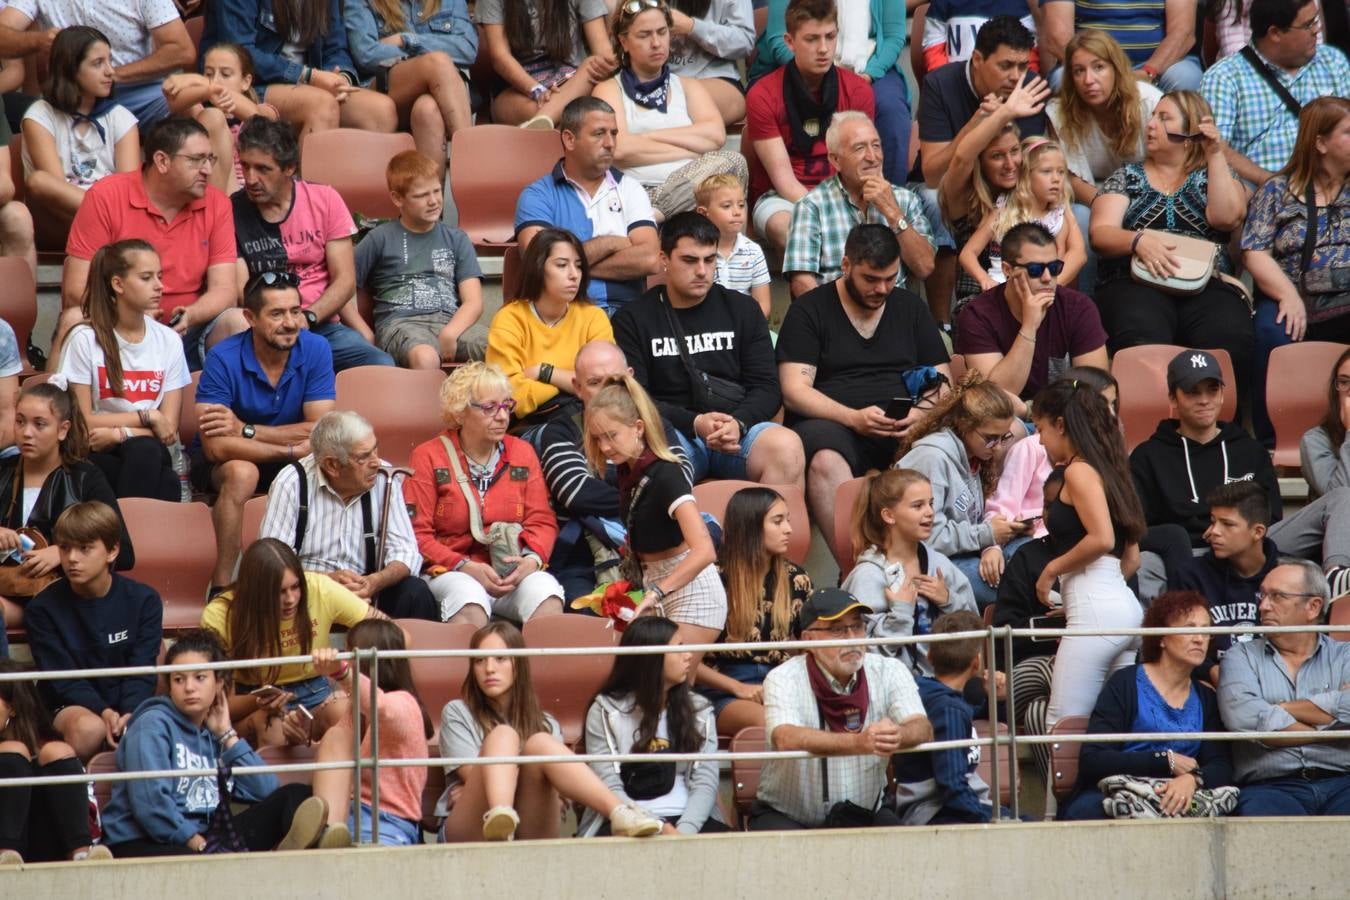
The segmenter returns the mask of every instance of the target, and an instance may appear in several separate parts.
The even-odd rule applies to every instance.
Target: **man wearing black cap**
[[[1272,524],[1268,533],[1281,553],[1321,562],[1332,585],[1333,598],[1350,589],[1350,489],[1337,487],[1284,520],[1278,480],[1266,449],[1236,423],[1218,422],[1226,385],[1217,359],[1207,351],[1187,349],[1173,358],[1166,369],[1169,398],[1178,417],[1160,422],[1153,436],[1134,450],[1129,461],[1148,526],[1177,523],[1187,530],[1193,548],[1206,548],[1204,534],[1211,521],[1206,499],[1215,486],[1249,480],[1261,485],[1269,499]]]
[[[893,753],[931,739],[932,731],[912,676],[898,660],[851,646],[812,649],[775,668],[764,681],[765,727],[770,746],[776,750],[807,750],[821,758],[805,760],[771,760],[764,762],[757,798],[749,816],[751,830],[793,830],[872,822],[886,783],[887,762]],[[839,588],[814,590],[799,612],[800,639],[825,641],[862,638],[865,634],[864,615],[870,608]]]

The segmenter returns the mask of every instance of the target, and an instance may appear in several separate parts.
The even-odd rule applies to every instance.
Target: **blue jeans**
[[[157,122],[170,116],[170,111],[159,80],[146,83],[114,86],[111,99],[134,114],[138,120],[143,133]]]
[[[309,329],[315,334],[327,340],[332,350],[334,372],[359,366],[370,365],[395,366],[395,361],[391,356],[368,342],[360,333],[339,322],[322,322]]]
[[[391,814],[382,809],[378,815],[380,827],[379,842],[381,846],[410,846],[420,843],[420,824]],[[359,837],[362,842],[371,842],[372,825],[371,806],[361,802],[359,826],[353,815],[349,814],[348,826],[353,838]]]
[[[956,246],[955,240],[942,217],[938,200],[937,190],[920,182],[909,185],[909,189],[914,192],[921,202],[924,214],[932,230],[935,245],[939,251],[944,249],[959,250]]]
[[[884,164],[883,171],[887,180],[896,185],[906,184],[909,168],[909,149],[912,119],[907,86],[903,75],[893,66],[886,74],[872,84],[875,100],[875,124],[882,144]]]
[[[1089,234],[1090,210],[1088,206],[1075,202],[1072,206],[1072,210],[1078,225],[1082,238],[1086,255],[1086,259],[1077,279],[1077,289],[1091,297],[1095,292],[1097,272],[1097,256],[1090,243]]]
[[[721,674],[747,685],[762,685],[766,676],[774,667],[770,665],[746,660],[719,664],[712,666]],[[730,693],[716,688],[700,687],[697,691],[713,705],[715,716],[719,715],[736,697]]]
[[[997,600],[998,588],[987,584],[980,575],[979,568],[981,552],[950,557],[952,562],[967,578],[981,612]],[[1005,562],[1011,559],[1015,552],[1030,539],[1026,536],[1014,538],[1002,547]]]
[[[1182,90],[1199,91],[1203,72],[1199,57],[1189,54],[1162,72],[1157,81],[1157,86],[1163,93]],[[1046,78],[1052,90],[1058,94],[1063,76],[1063,65],[1052,70]]]
[[[1058,816],[1058,820],[1075,821],[1098,820],[1107,819],[1103,806],[1104,795],[1094,787],[1081,790],[1073,796],[1065,806],[1060,809]]]
[[[1342,776],[1317,780],[1306,780],[1300,777],[1279,778],[1243,786],[1234,815],[1246,816],[1350,815],[1350,773]]]
[[[691,438],[676,430],[675,434],[694,470],[694,484],[708,478],[745,480],[747,476],[747,463],[754,443],[763,432],[770,428],[783,427],[771,422],[762,422],[750,427],[746,434],[742,436],[739,455],[709,450],[701,438]]]

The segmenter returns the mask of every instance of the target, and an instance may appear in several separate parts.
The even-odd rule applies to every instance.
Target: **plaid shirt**
[[[764,761],[757,797],[763,803],[808,827],[820,826],[833,804],[847,800],[874,810],[886,782],[887,759],[873,755],[831,757],[826,760],[829,776],[829,793],[827,797],[820,759]],[[780,724],[820,730],[822,722],[806,666],[816,664],[810,653],[804,653],[774,668],[764,680],[765,726],[771,750],[775,730]],[[863,665],[868,684],[869,704],[863,727],[887,717],[897,723],[926,713],[912,675],[899,660],[869,652],[864,655]],[[851,690],[854,684],[841,685],[825,672],[830,687],[841,694]]]
[[[841,266],[847,235],[854,226],[865,223],[889,225],[884,216],[873,206],[861,211],[854,205],[836,174],[822,182],[795,204],[782,269],[783,273],[802,272],[818,274],[822,283],[838,279],[842,273]],[[925,216],[919,199],[908,189],[892,185],[892,189],[901,213],[915,231],[935,246],[931,227]],[[902,265],[896,284],[904,281],[904,269]]]
[[[1298,121],[1266,81],[1241,54],[1235,54],[1218,61],[1203,75],[1201,92],[1213,109],[1216,128],[1228,144],[1260,167],[1269,171],[1279,171],[1291,157],[1298,131]],[[1294,74],[1267,62],[1269,68],[1301,105],[1321,96],[1350,96],[1350,65],[1340,50],[1324,44],[1319,46],[1312,61]]]

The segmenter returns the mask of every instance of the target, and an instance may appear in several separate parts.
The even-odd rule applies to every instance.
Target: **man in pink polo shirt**
[[[50,359],[59,360],[61,336],[81,317],[79,307],[85,291],[92,258],[99,248],[125,238],[142,238],[159,252],[163,283],[160,319],[182,334],[190,367],[198,370],[210,340],[211,325],[222,312],[235,305],[237,290],[234,263],[236,257],[232,210],[226,195],[206,183],[215,158],[205,129],[192,119],[177,117],[161,121],[148,132],[143,145],[145,163],[139,172],[118,173],[102,178],[89,189],[71,226],[62,283],[62,306],[57,342]]]

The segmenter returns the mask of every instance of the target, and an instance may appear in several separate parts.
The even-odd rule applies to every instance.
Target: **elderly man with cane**
[[[306,570],[325,573],[393,618],[440,619],[439,607],[425,581],[418,577],[422,561],[396,478],[413,474],[408,469],[386,466],[379,457],[377,440],[371,425],[354,411],[334,411],[321,416],[310,435],[311,454],[284,467],[271,485],[259,536],[277,538],[294,547]]]

